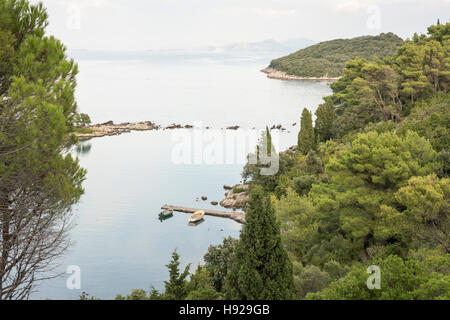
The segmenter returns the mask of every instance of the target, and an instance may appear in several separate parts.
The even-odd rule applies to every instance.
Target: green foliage
[[[0,287],[0,299],[10,290],[19,296],[32,288],[34,279],[39,278],[38,273],[48,268],[55,258],[64,251],[68,227],[67,220],[72,205],[77,202],[83,192],[82,184],[86,173],[67,151],[73,141],[68,138],[77,111],[74,95],[76,85],[75,76],[78,68],[73,61],[68,59],[65,53],[65,48],[56,38],[44,36],[47,23],[47,14],[42,4],[30,5],[28,1],[20,0],[0,0],[0,182],[0,246],[4,248],[5,260],[11,263],[0,268],[0,277],[25,272],[17,283],[9,283],[8,290]],[[10,225],[23,226],[19,234],[14,234],[15,230]],[[46,238],[38,238],[35,230],[39,230],[39,235]],[[3,285],[11,280],[4,278]],[[19,237],[23,241],[16,241]]]
[[[333,282],[330,287],[318,293],[308,294],[307,299],[331,299],[354,300],[407,300],[430,299],[439,299],[448,300],[450,297],[450,275],[448,271],[448,267],[446,271],[442,272],[431,271],[429,265],[436,266],[436,257],[439,264],[445,263],[448,266],[450,265],[450,254],[444,256],[427,258],[425,261],[418,261],[414,259],[409,259],[405,260],[397,256],[391,255],[386,258],[374,261],[374,264],[379,266],[381,270],[381,290],[371,290],[367,288],[367,283],[368,275],[364,266],[354,267],[352,271],[344,278]]]
[[[372,122],[387,121],[401,122],[402,118],[409,115],[410,111],[418,101],[432,97],[440,93],[447,93],[450,87],[450,41],[449,26],[431,26],[429,30],[429,36],[406,41],[396,54],[383,60],[377,59],[371,62],[364,59],[358,58],[348,62],[344,69],[342,78],[331,85],[333,92],[332,96],[325,98],[327,104],[333,105],[338,116],[333,126],[333,137],[341,138],[350,133],[361,129]]]
[[[342,70],[347,62],[357,57],[368,59],[372,59],[375,57],[383,58],[394,54],[398,48],[403,44],[403,40],[392,33],[389,33],[376,36],[366,36],[349,39],[341,39],[323,42],[298,51],[285,57],[273,60],[269,66],[275,69],[289,74],[304,77],[320,77],[324,76],[333,77],[340,77],[342,74]]]
[[[306,176],[301,176],[294,178],[293,183],[293,187],[297,193],[301,196],[306,195],[308,194],[311,188],[314,183],[317,183],[317,178],[313,175],[304,175]]]
[[[241,188],[237,187],[233,188],[233,193],[235,194],[239,194],[247,191],[246,190],[246,189]]]
[[[380,232],[384,237],[405,237],[414,241],[415,248],[426,245],[432,247],[441,247],[450,253],[450,208],[449,204],[450,198],[450,179],[438,179],[435,174],[424,177],[413,177],[408,181],[408,185],[399,189],[395,194],[395,199],[398,204],[397,209],[392,206],[381,206],[381,215],[383,219],[379,226]]]
[[[234,261],[234,253],[238,240],[234,239],[230,237],[224,239],[222,244],[215,246],[210,246],[207,252],[204,257],[205,265],[206,270],[209,272],[213,286],[217,292],[222,292],[225,278]]]
[[[431,147],[428,141],[411,132],[404,137],[400,137],[392,133],[379,134],[374,132],[370,132],[366,134],[360,134],[353,142],[350,150],[341,152],[338,157],[331,159],[327,167],[327,175],[330,182],[313,185],[310,195],[319,213],[319,227],[321,232],[320,243],[315,245],[309,254],[317,257],[317,250],[322,251],[323,259],[314,262],[322,263],[330,259],[347,263],[355,259],[364,259],[372,254],[370,248],[382,245],[395,251],[400,249],[396,245],[402,239],[385,239],[378,228],[379,215],[381,206],[386,205],[392,205],[396,203],[392,192],[405,185],[411,177],[427,175],[437,168],[437,154]],[[337,250],[338,241],[336,237],[343,237],[341,249]]]
[[[262,132],[254,153],[249,154],[247,163],[244,167],[242,177],[246,180],[251,179],[252,182],[257,184],[263,186],[266,191],[272,191],[276,188],[278,176],[281,173],[279,169],[275,174],[262,174],[262,170],[269,168],[274,162],[279,163],[279,157],[273,145],[270,130],[266,126],[266,130]]]
[[[172,260],[166,266],[169,271],[169,281],[164,281],[165,287],[165,298],[168,300],[181,300],[185,299],[188,293],[188,285],[187,278],[189,274],[190,265],[187,265],[182,273],[180,273],[179,266],[180,266],[179,255],[175,250],[172,254]]]
[[[440,95],[427,101],[418,101],[415,105],[407,119],[400,124],[398,131],[401,135],[408,130],[417,132],[421,136],[427,138],[431,143],[435,151],[450,150],[450,135],[448,134],[450,127],[450,94],[445,95]]]
[[[283,244],[288,251],[293,254],[296,259],[305,259],[308,251],[310,239],[316,234],[318,225],[315,217],[316,213],[312,203],[308,198],[303,197],[299,197],[297,193],[292,189],[288,189],[286,195],[276,202],[276,213],[277,217],[280,222],[280,227]],[[308,261],[302,260],[304,262]]]
[[[279,226],[276,221],[275,214],[269,199],[264,193],[261,187],[255,186],[251,191],[246,218],[247,222],[241,234],[240,240],[235,249],[235,259],[230,270],[228,271],[225,283],[226,298],[237,299],[252,300],[256,299],[263,300],[271,300],[288,299],[292,297],[293,283],[292,265],[288,256],[282,245]]]
[[[81,292],[83,293],[79,296],[79,300],[82,301],[86,301],[93,300],[91,301],[98,300],[102,300],[100,299],[99,299],[85,292]]]
[[[308,265],[310,266],[305,267],[302,272],[298,279],[297,285],[299,286],[299,290],[300,296],[303,300],[308,293],[312,293],[320,291],[328,286],[331,282],[328,273],[324,272],[319,267],[312,265]]]
[[[315,130],[316,138],[317,142],[325,142],[333,137],[333,129],[334,123],[336,119],[336,113],[334,107],[331,103],[324,103],[318,107],[315,114],[316,116],[315,126]]]
[[[301,127],[298,138],[298,149],[301,153],[305,155],[309,152],[315,148],[315,137],[314,130],[312,122],[312,114],[308,109],[304,108],[301,119]]]
[[[205,288],[200,288],[194,291],[190,292],[188,296],[187,295],[187,300],[217,300],[221,299],[221,295],[211,287],[203,287]]]
[[[88,128],[83,128],[91,124],[91,121],[90,116],[84,113],[77,113],[74,117],[73,125],[78,128],[81,128],[86,129]]]
[[[212,284],[212,280],[210,274],[207,269],[199,265],[195,273],[192,275],[188,284],[188,291],[189,293],[186,299],[189,300],[216,300],[222,297],[213,287]]]

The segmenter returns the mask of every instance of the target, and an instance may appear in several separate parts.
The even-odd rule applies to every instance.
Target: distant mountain
[[[313,45],[284,57],[273,60],[268,68],[290,75],[300,77],[340,77],[347,61],[359,57],[371,60],[377,57],[382,58],[394,54],[403,43],[403,39],[392,33],[383,33],[377,36],[365,36],[349,39],[340,39],[323,42]]]

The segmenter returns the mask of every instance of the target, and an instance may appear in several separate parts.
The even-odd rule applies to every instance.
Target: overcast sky
[[[439,17],[442,23],[450,19],[450,0],[312,0],[308,1],[294,0],[43,0],[50,16],[50,24],[48,32],[58,37],[71,49],[110,50],[144,50],[151,49],[193,47],[205,45],[220,45],[237,42],[251,42],[269,39],[284,40],[292,38],[308,38],[317,42],[337,38],[344,38],[384,32],[394,32],[403,38],[410,37],[415,31],[424,33],[430,24],[434,24]]]

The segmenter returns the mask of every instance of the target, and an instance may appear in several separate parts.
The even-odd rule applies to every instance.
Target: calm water
[[[148,289],[152,285],[161,290],[168,276],[166,266],[174,249],[179,251],[183,265],[191,262],[194,268],[200,262],[210,244],[219,244],[225,236],[238,237],[242,226],[231,220],[206,216],[205,222],[195,227],[188,226],[187,214],[175,213],[173,218],[161,223],[157,218],[160,208],[164,204],[209,208],[212,200],[220,201],[224,196],[223,184],[235,184],[241,181],[242,162],[246,154],[244,148],[226,149],[222,158],[231,152],[236,152],[235,161],[189,164],[176,164],[173,151],[196,140],[192,130],[136,132],[119,136],[100,138],[85,142],[81,146],[84,151],[73,151],[80,159],[81,166],[89,171],[84,185],[85,193],[74,209],[77,223],[71,234],[74,244],[61,262],[59,271],[64,272],[69,265],[78,265],[81,269],[81,290],[67,290],[65,276],[42,283],[32,299],[75,299],[84,291],[104,299],[114,298],[116,294],[125,294],[136,288]],[[311,82],[288,82],[268,79],[258,70],[267,65],[272,57],[230,57],[224,56],[133,54],[110,54],[78,52],[73,54],[80,66],[77,96],[80,111],[89,113],[94,123],[112,120],[116,122],[150,120],[161,124],[176,123],[202,123],[217,129],[214,140],[203,136],[203,147],[214,146],[232,136],[238,142],[247,141],[247,128],[262,128],[266,125],[281,124],[287,129],[278,139],[277,149],[282,150],[296,143],[298,126],[292,127],[293,122],[298,123],[302,108],[307,107],[313,111],[330,90],[327,84]],[[240,125],[243,129],[236,132],[219,130],[228,125]],[[209,197],[207,202],[195,200],[204,195]],[[180,136],[189,137],[188,142],[180,142]]]

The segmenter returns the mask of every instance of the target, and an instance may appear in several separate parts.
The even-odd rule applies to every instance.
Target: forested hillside
[[[359,57],[347,63],[341,79],[331,85],[333,92],[317,110],[315,128],[307,109],[303,112],[297,150],[280,154],[281,169],[276,178],[260,176],[255,167],[247,166],[244,174],[252,179],[252,185],[262,186],[270,196],[280,224],[283,243],[292,258],[296,298],[319,299],[450,299],[450,182],[449,178],[450,116],[450,23],[430,26],[427,36],[416,34],[393,55],[382,60],[369,61]],[[368,277],[366,269],[371,265],[380,266],[381,274],[381,290],[369,290],[365,284]]]
[[[357,57],[372,60],[376,57],[381,58],[394,54],[399,47],[403,44],[403,40],[392,33],[387,33],[376,36],[364,36],[351,39],[338,39],[319,43],[298,51],[287,56],[273,60],[270,65],[270,67],[279,71],[286,72],[287,74],[302,77],[341,77],[343,68],[348,61]]]

